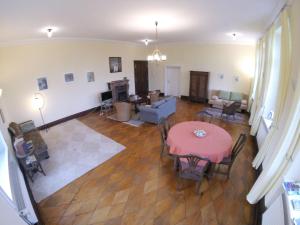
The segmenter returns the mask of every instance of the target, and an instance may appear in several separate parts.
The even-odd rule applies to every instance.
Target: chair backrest
[[[204,122],[206,122],[211,123],[213,118],[213,115],[209,113],[206,111],[199,111],[201,112],[197,113],[197,120]]]
[[[162,143],[166,143],[167,138],[170,127],[170,125],[167,119],[163,117],[159,120],[158,127],[160,131],[161,139]]]
[[[223,113],[230,115],[234,115],[237,109],[239,109],[241,105],[241,102],[234,102],[228,106],[224,106],[223,111]]]
[[[200,175],[204,173],[210,162],[210,160],[209,159],[200,157],[195,155],[190,154],[188,155],[176,155],[178,161],[179,167],[179,171],[180,173],[184,173],[191,176],[196,175]]]
[[[247,135],[245,134],[240,134],[240,135],[234,146],[232,150],[231,159],[233,162],[237,156],[244,147],[246,143],[247,139]]]

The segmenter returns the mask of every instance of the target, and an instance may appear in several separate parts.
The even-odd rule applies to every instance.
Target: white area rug
[[[48,132],[43,132],[41,133],[48,146],[50,158],[42,161],[42,166],[47,176],[37,173],[34,178],[34,183],[31,183],[32,192],[36,201],[39,202],[71,182],[112,157],[126,148],[124,146],[101,134],[88,127],[78,120],[71,120],[69,121],[50,128]]]
[[[136,115],[133,115],[129,121],[123,122],[122,123],[136,127],[139,127],[144,124],[144,121],[141,121],[139,118],[139,114],[134,114]],[[112,114],[112,115],[106,117],[109,119],[114,120],[119,122],[116,118],[116,114]]]

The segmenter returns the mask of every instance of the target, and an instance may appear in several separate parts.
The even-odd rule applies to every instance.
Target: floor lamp
[[[43,117],[42,109],[44,105],[44,100],[42,95],[38,93],[37,92],[34,96],[33,102],[33,106],[34,108],[39,110],[43,125],[44,126],[45,126],[44,115]],[[46,132],[48,132],[48,128],[46,126]]]

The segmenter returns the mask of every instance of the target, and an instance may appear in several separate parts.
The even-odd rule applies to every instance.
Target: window
[[[0,133],[0,186],[1,188],[8,197],[12,200],[13,200],[9,176],[9,171],[8,148],[6,143],[1,132]]]
[[[281,57],[280,59],[281,51],[281,27],[280,27],[276,29],[273,46],[273,55],[271,71],[270,80],[268,85],[268,89],[267,93],[266,100],[264,115],[265,120],[270,121],[272,121],[276,105],[276,100],[277,102],[279,84],[280,74],[280,63]]]

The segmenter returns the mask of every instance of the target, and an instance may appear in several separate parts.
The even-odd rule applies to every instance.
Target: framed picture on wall
[[[113,73],[122,72],[122,68],[121,57],[109,57],[109,63],[110,73]]]
[[[95,80],[94,72],[87,72],[87,81],[90,82],[94,82]]]
[[[74,80],[74,74],[72,73],[67,73],[63,76],[65,77],[65,82],[73,82]]]
[[[38,88],[41,92],[41,90],[45,90],[48,89],[47,78],[45,77],[41,77],[43,78],[38,78],[37,80],[38,86]]]

